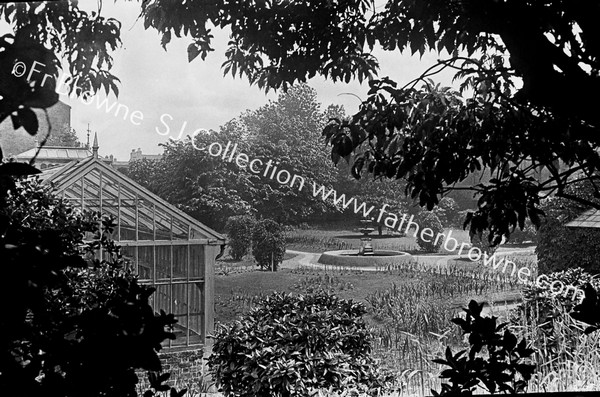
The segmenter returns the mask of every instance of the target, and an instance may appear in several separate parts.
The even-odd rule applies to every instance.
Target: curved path
[[[337,268],[330,265],[317,263],[321,254],[292,250],[286,250],[286,252],[297,256],[283,261],[280,268],[295,268],[299,266],[312,267],[323,269]],[[412,257],[420,263],[429,265],[438,269],[450,266],[448,261],[463,258],[467,258],[467,255],[413,255]],[[499,249],[496,253],[497,257],[507,256],[512,254],[533,252],[533,247],[529,247],[522,249]],[[348,269],[363,271],[379,271],[383,270],[382,268],[349,266]]]

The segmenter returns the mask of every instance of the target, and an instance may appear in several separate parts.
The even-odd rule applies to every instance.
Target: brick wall
[[[159,356],[161,361],[163,373],[170,373],[171,376],[167,384],[180,390],[186,388],[191,392],[185,395],[195,396],[208,391],[213,391],[213,388],[208,389],[211,383],[207,374],[203,349],[198,350],[160,353]],[[148,383],[146,373],[140,372],[138,376],[140,382],[138,390],[142,392],[148,389]],[[142,393],[137,394],[142,395]]]

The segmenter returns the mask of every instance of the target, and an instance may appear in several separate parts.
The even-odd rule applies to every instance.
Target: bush
[[[230,254],[233,259],[239,261],[247,254],[248,254],[252,244],[252,232],[256,221],[252,216],[246,215],[239,215],[237,216],[233,216],[228,219],[225,226],[228,237],[228,245],[230,248]]]
[[[600,288],[600,280],[579,268],[565,270],[548,274],[538,283],[523,287],[523,301],[516,309],[511,311],[510,319],[512,326],[523,334],[527,334],[538,350],[545,352],[544,356],[549,360],[559,363],[575,359],[577,351],[581,351],[584,342],[581,337],[581,327],[572,319],[573,311],[581,297],[581,293],[576,292],[575,288],[584,291],[585,285],[589,283],[596,289]]]
[[[461,220],[459,212],[459,207],[455,200],[449,197],[444,197],[439,201],[438,205],[434,208],[433,212],[439,219],[441,223],[444,227],[451,228],[455,227],[461,223]]]
[[[535,365],[531,364],[531,358],[535,352],[524,338],[519,342],[516,335],[507,327],[507,323],[497,324],[497,316],[485,317],[481,316],[483,305],[471,300],[468,306],[465,310],[466,314],[465,318],[456,318],[451,321],[458,325],[468,337],[470,348],[453,354],[449,346],[445,349],[445,357],[433,360],[435,362],[449,367],[441,371],[440,378],[447,379],[450,383],[442,383],[440,392],[432,390],[433,396],[470,396],[478,389],[482,389],[491,394],[503,392],[513,394],[524,392],[530,379],[535,371]]]
[[[285,240],[283,231],[281,225],[272,220],[266,219],[265,220],[257,221],[253,229],[252,238],[252,249],[253,255],[259,266],[263,269],[269,269],[273,271],[277,270],[278,265],[282,262],[285,252]]]
[[[498,246],[491,246],[489,240],[489,233],[483,233],[480,235],[471,235],[470,239],[472,247],[478,248],[481,252],[489,257],[493,256]]]
[[[265,298],[243,318],[231,324],[221,325],[215,334],[213,352],[208,361],[209,369],[215,380],[218,388],[227,396],[253,397],[258,396],[307,396],[319,389],[327,388],[331,391],[340,391],[352,387],[357,387],[364,391],[374,390],[384,385],[375,371],[375,364],[370,356],[371,346],[371,336],[362,318],[366,311],[361,303],[341,299],[321,291],[310,295],[289,295],[276,293]]]
[[[0,174],[0,219],[3,229],[0,239],[0,255],[2,259],[4,284],[0,291],[0,300],[8,303],[0,320],[0,388],[19,396],[98,396],[111,397],[136,395],[137,369],[160,372],[161,364],[157,353],[163,340],[174,335],[165,331],[176,322],[173,315],[155,314],[148,302],[154,288],[139,284],[136,277],[125,269],[118,247],[110,239],[113,223],[98,214],[73,208],[69,202],[51,194],[49,186],[42,186],[35,180],[15,181]],[[153,388],[168,391],[169,387],[160,384],[169,377],[167,373],[150,382]],[[93,258],[101,242],[105,251],[103,262]],[[144,396],[154,396],[149,390]],[[85,233],[88,241],[82,241]]]
[[[597,259],[600,255],[600,230],[596,229],[576,228],[567,228],[564,224],[576,218],[588,208],[572,200],[557,197],[553,197],[544,201],[542,207],[546,215],[538,232],[538,243],[536,249],[536,253],[538,257],[538,269],[541,274],[579,267],[592,274],[600,273],[600,264]],[[569,187],[568,193],[584,199],[594,199],[594,188],[588,183],[582,182]]]
[[[437,239],[438,234],[443,232],[443,227],[440,221],[436,215],[432,212],[422,211],[419,216],[419,221],[420,229],[417,235],[417,242],[419,249],[425,252],[434,253],[438,251],[443,242],[443,239]],[[422,231],[426,228],[430,228],[433,232],[433,237],[430,238],[426,235],[429,241],[422,240]]]
[[[521,244],[527,242],[537,243],[537,231],[535,227],[530,220],[527,220],[522,230],[518,227],[511,233],[508,242],[509,243]]]

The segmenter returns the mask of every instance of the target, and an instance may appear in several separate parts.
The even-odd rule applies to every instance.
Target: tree
[[[194,41],[187,47],[190,61],[200,55],[203,59],[212,51],[210,25],[231,30],[231,39],[225,54],[224,72],[243,77],[265,89],[285,87],[318,75],[335,80],[370,79],[368,96],[350,122],[335,121],[323,131],[331,146],[334,163],[343,158],[352,160],[354,177],[369,173],[379,177],[405,179],[405,193],[430,210],[439,202],[439,198],[476,171],[489,170],[492,175],[490,182],[464,187],[478,194],[478,209],[465,220],[473,235],[487,230],[491,244],[498,244],[528,217],[536,226],[540,224],[539,196],[555,195],[575,199],[566,191],[573,179],[585,178],[595,181],[600,158],[597,152],[599,114],[594,103],[580,91],[596,92],[600,86],[600,36],[593,17],[600,11],[600,3],[585,1],[555,2],[523,1],[429,1],[389,0],[382,6],[369,0],[333,1],[313,1],[235,2],[209,5],[184,1],[168,2],[150,0],[141,4],[146,29],[152,27],[161,32],[163,47],[170,42],[172,33],[190,35]],[[431,50],[451,54],[402,88],[388,78],[375,79],[378,63],[371,52],[377,46],[389,51],[407,50],[414,54]],[[462,79],[461,93],[434,85],[428,78],[445,68],[455,69],[457,78]],[[460,95],[468,88],[473,90],[467,99]]]
[[[245,215],[237,216],[230,217],[227,221],[225,228],[227,232],[228,240],[228,245],[230,248],[230,254],[233,259],[239,261],[249,252],[252,244],[252,232],[255,225],[256,221],[253,217]]]
[[[60,130],[55,133],[51,133],[46,140],[46,146],[56,146],[77,147],[81,147],[82,145],[78,138],[74,129],[70,128],[71,129],[66,129]]]
[[[443,226],[449,228],[455,227],[460,221],[459,216],[459,209],[458,205],[455,200],[449,197],[445,197],[440,200],[439,204],[435,207],[434,212],[439,219]]]
[[[187,213],[211,227],[222,230],[229,216],[251,214],[254,195],[254,186],[249,173],[242,172],[234,162],[225,161],[220,157],[211,156],[206,150],[200,150],[196,148],[206,148],[215,141],[224,148],[230,136],[212,132],[208,134],[200,134],[195,137],[193,143],[191,137],[178,141],[170,141],[163,145],[164,151],[162,159],[154,162],[148,161],[135,162],[128,173],[131,178]]]
[[[278,168],[287,172],[292,176],[299,176],[305,180],[302,189],[300,179],[284,183],[287,174],[283,174],[279,180],[263,173],[252,177],[257,188],[253,207],[261,215],[275,220],[280,223],[293,224],[305,221],[310,217],[334,210],[332,206],[312,194],[312,182],[328,186],[334,182],[334,172],[327,162],[327,152],[321,140],[321,132],[327,121],[326,115],[321,109],[321,105],[317,100],[317,92],[306,84],[291,87],[288,91],[279,95],[276,101],[272,101],[256,110],[248,111],[225,125],[221,130],[237,130],[241,140],[245,142],[248,154],[265,162],[272,160]]]
[[[132,163],[128,174],[135,180],[208,225],[219,229],[223,228],[227,219],[232,216],[250,214],[273,219],[280,223],[299,223],[315,215],[336,211],[334,206],[313,195],[313,184],[329,186],[334,179],[334,171],[328,164],[324,145],[320,141],[320,133],[327,120],[316,99],[316,91],[305,85],[292,88],[277,99],[258,109],[246,112],[222,126],[219,132],[199,133],[185,140],[166,142],[163,159],[156,162],[141,161]],[[236,155],[247,155],[246,163],[238,162]],[[249,161],[258,161],[253,167],[256,172],[250,170]]]
[[[420,250],[429,253],[437,253],[443,242],[442,239],[438,239],[437,236],[444,231],[442,224],[434,212],[422,211],[419,215],[418,219],[421,226],[421,230],[417,237],[417,242]],[[433,237],[429,237],[427,235],[423,235],[423,230],[426,228],[431,229]],[[427,237],[426,239],[422,237]]]
[[[258,265],[263,269],[267,269],[272,271],[276,271],[279,265],[283,260],[285,252],[285,239],[281,225],[274,221],[269,219],[263,219],[255,223],[252,233],[252,253]]]

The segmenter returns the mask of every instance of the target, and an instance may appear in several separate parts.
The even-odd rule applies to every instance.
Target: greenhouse
[[[44,182],[52,184],[54,191],[77,207],[112,216],[116,222],[112,234],[114,240],[121,246],[124,260],[137,274],[141,283],[152,285],[156,290],[150,300],[156,313],[163,311],[174,314],[178,321],[175,331],[177,339],[165,341],[165,347],[173,349],[188,349],[200,347],[205,344],[207,335],[212,332],[214,319],[214,262],[223,253],[225,238],[117,171],[99,158],[96,146],[92,156],[80,161],[73,161],[62,166],[47,169],[40,175]],[[103,253],[100,249],[97,256],[102,257]]]

